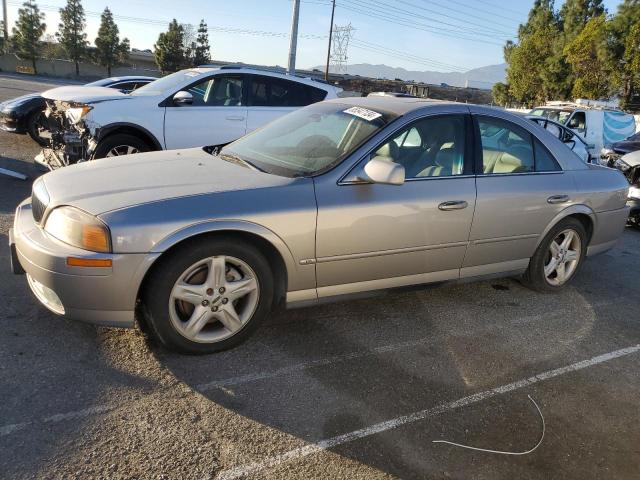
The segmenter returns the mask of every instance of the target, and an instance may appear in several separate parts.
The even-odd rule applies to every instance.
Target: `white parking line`
[[[330,365],[335,363],[353,360],[377,354],[389,353],[404,349],[438,342],[441,336],[433,335],[414,340],[384,345],[364,350],[307,361],[273,370],[247,374],[200,384],[195,387],[196,391],[203,393],[217,388],[238,385],[254,381],[268,380],[282,376],[295,374],[312,368]],[[122,406],[121,404],[102,404],[74,411],[55,414],[44,418],[0,426],[0,437],[9,435],[39,423],[56,423],[69,420],[87,418],[99,413],[105,413]],[[566,314],[562,312],[557,314],[544,315],[538,314],[521,317],[509,321],[510,325],[522,325],[558,316],[562,317]],[[609,301],[592,303],[592,307],[603,307],[616,303]],[[478,332],[496,330],[496,324],[477,329]],[[499,324],[500,328],[506,324]]]
[[[481,392],[431,408],[405,415],[367,427],[301,447],[244,466],[240,466],[223,472],[218,476],[218,480],[231,480],[256,474],[264,470],[290,461],[299,459],[337,446],[421,420],[455,409],[480,402],[489,398],[535,384],[542,381],[580,370],[640,351],[640,344],[604,354],[560,368],[543,372],[534,376]]]

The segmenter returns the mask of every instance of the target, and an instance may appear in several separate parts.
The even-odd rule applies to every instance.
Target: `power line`
[[[502,4],[501,5],[497,5],[493,3],[486,0],[474,0],[489,6],[490,6],[495,9],[497,9],[501,11],[508,11],[516,14],[521,15],[521,12],[519,12],[513,9],[506,7]]]
[[[445,29],[433,27],[426,25],[413,22],[404,21],[404,19],[393,19],[388,16],[373,13],[369,11],[356,8],[341,3],[337,5],[343,9],[373,18],[379,19],[390,23],[436,34],[437,35],[447,37],[456,38],[469,41],[482,43],[499,46],[503,46],[503,43],[494,42],[475,37],[465,36],[461,34],[451,33],[444,33]],[[445,30],[448,32],[454,32],[450,30]]]
[[[426,25],[418,23],[414,18],[419,18],[423,22],[433,23],[427,27],[434,28],[439,31],[457,34],[462,33],[466,35],[479,36],[483,36],[495,39],[497,34],[501,35],[506,39],[514,37],[506,32],[502,32],[495,30],[489,33],[484,26],[470,23],[471,27],[451,23],[426,16],[416,12],[400,10],[394,6],[378,1],[372,4],[365,0],[348,0],[352,7],[356,7],[362,9],[371,10],[378,15],[420,25]],[[402,0],[395,0],[420,10],[421,7]],[[454,28],[452,29],[443,28],[442,24]],[[484,31],[478,31],[478,26],[482,27]],[[403,15],[410,18],[402,18],[398,15]]]
[[[513,24],[514,20],[509,19],[510,23],[509,25],[502,23],[496,21],[495,17],[499,17],[499,15],[491,14],[491,18],[485,18],[477,11],[473,11],[473,13],[467,13],[466,11],[453,8],[449,5],[445,5],[441,3],[431,0],[421,0],[425,3],[427,3],[431,6],[436,6],[446,10],[451,11],[458,15],[466,16],[478,21],[485,22],[489,22],[491,26],[495,26],[510,29],[508,30],[513,30]],[[465,10],[469,8],[469,6],[455,0],[446,0],[450,3],[453,3],[461,6],[465,8]],[[483,26],[481,23],[479,26]]]
[[[522,18],[516,18],[508,16],[502,15],[502,13],[491,12],[487,12],[487,15],[504,19],[513,22],[517,22],[518,24],[522,23]],[[472,6],[456,0],[447,0],[448,2],[456,4],[466,8],[477,8],[477,6]],[[492,7],[502,12],[506,9],[501,6],[499,7]],[[470,16],[477,15],[478,11],[473,14],[467,14]],[[489,17],[487,20],[491,21],[494,19]],[[492,4],[486,3],[487,6]]]
[[[421,11],[430,12],[435,15],[456,21],[463,24],[470,25],[474,27],[479,27],[485,30],[495,32],[511,38],[512,34],[486,25],[462,19],[457,16],[439,12],[410,3],[404,0],[394,0],[397,2],[417,9]],[[436,22],[455,27],[458,25],[447,23],[437,20]],[[450,11],[455,12],[457,15],[464,14],[453,9],[449,8]],[[437,3],[429,1],[429,4],[438,5]],[[414,12],[410,13],[416,17],[418,14]],[[424,18],[429,18],[421,15],[420,16]]]

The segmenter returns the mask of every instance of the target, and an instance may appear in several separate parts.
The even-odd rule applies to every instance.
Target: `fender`
[[[152,140],[154,148],[158,150],[164,150],[162,145],[155,136],[145,128],[133,123],[125,122],[116,122],[103,126],[99,127],[96,131],[96,141],[98,142],[111,133],[121,127],[126,127],[141,131],[149,138]]]
[[[589,207],[583,204],[575,204],[569,206],[557,214],[549,223],[536,242],[536,250],[549,231],[559,222],[563,219],[574,214],[585,214],[589,216],[593,224],[593,229],[595,232],[597,219],[594,211]]]
[[[170,234],[161,240],[155,245],[150,253],[151,255],[164,252],[175,245],[183,241],[200,234],[225,231],[232,232],[242,232],[252,234],[260,237],[271,244],[279,253],[285,263],[290,289],[296,282],[296,276],[299,281],[299,275],[295,275],[299,266],[296,262],[293,254],[285,242],[279,236],[269,229],[261,225],[246,221],[240,220],[224,220],[218,221],[214,220],[197,223],[176,231]],[[313,281],[315,282],[315,268],[312,268]]]

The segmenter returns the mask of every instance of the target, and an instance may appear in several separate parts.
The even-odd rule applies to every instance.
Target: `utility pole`
[[[295,74],[296,54],[297,46],[298,28],[299,18],[300,0],[293,0],[293,11],[291,31],[290,40],[289,57],[288,66],[288,74]]]
[[[7,6],[7,0],[3,0],[3,29],[4,41],[6,47],[8,44],[8,27]]]
[[[325,81],[329,81],[329,67],[331,50],[332,40],[333,24],[334,20],[335,6],[335,0],[332,0],[332,8],[330,26],[328,45],[327,57],[325,71]]]

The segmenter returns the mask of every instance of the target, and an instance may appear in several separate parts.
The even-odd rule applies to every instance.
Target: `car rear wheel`
[[[257,327],[270,310],[273,300],[273,281],[268,262],[258,249],[247,243],[223,238],[204,238],[179,248],[168,255],[154,270],[146,285],[142,298],[143,309],[151,334],[167,347],[184,353],[197,354],[210,353],[230,348],[244,341]]]
[[[32,139],[42,147],[48,147],[51,138],[48,135],[48,129],[47,120],[43,110],[39,110],[30,115],[27,121],[27,132]]]
[[[140,153],[146,152],[151,150],[148,144],[139,138],[128,134],[115,134],[107,137],[99,142],[94,154],[95,159]]]
[[[558,223],[545,237],[531,259],[528,269],[523,278],[525,284],[536,290],[544,292],[552,292],[561,289],[573,279],[581,267],[586,253],[587,241],[587,233],[582,223],[574,218],[567,218]]]

